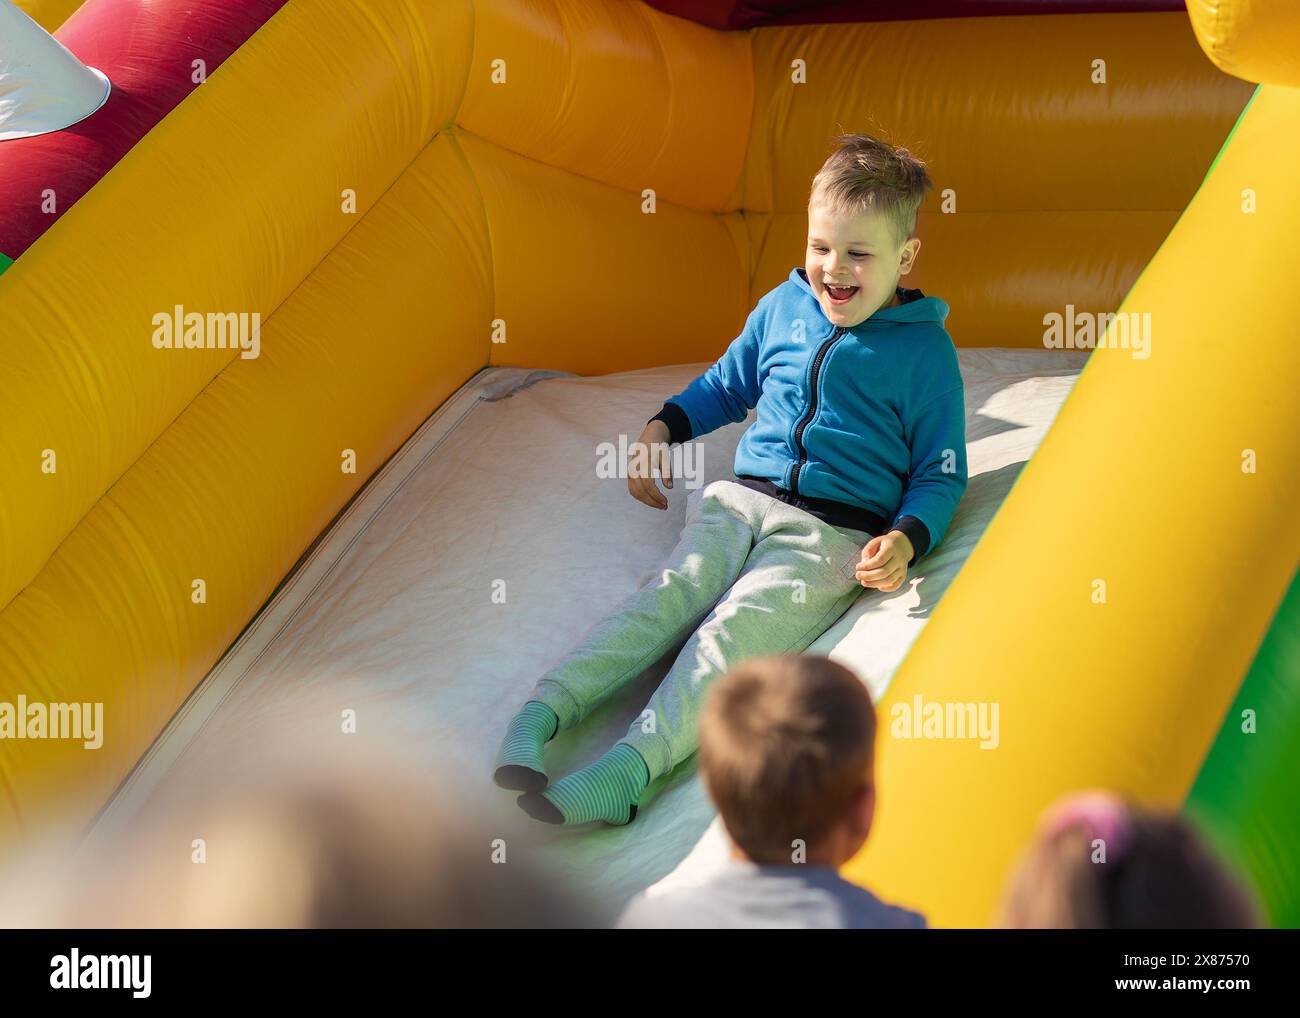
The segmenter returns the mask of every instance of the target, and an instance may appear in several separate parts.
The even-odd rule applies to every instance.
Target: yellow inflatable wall
[[[74,12],[81,6],[83,0],[15,0],[17,6],[47,31],[53,33]]]
[[[424,418],[475,371],[491,363],[598,373],[716,358],[756,300],[801,261],[807,184],[838,130],[882,131],[930,160],[939,187],[923,214],[919,286],[950,301],[949,329],[960,345],[1039,346],[1044,308],[1114,309],[1164,241],[1125,307],[1152,312],[1154,340],[1149,360],[1102,350],[905,665],[891,695],[1002,700],[1006,750],[994,760],[896,741],[882,749],[883,810],[871,853],[851,870],[944,922],[984,922],[989,902],[962,881],[1000,872],[1042,798],[1084,774],[1161,801],[1184,792],[1297,555],[1281,462],[1296,451],[1282,414],[1282,387],[1295,388],[1297,344],[1283,301],[1250,300],[1280,273],[1283,218],[1248,222],[1230,215],[1234,189],[1250,184],[1276,203],[1296,111],[1288,92],[1262,92],[1197,201],[1180,217],[1252,90],[1207,61],[1184,14],[1138,14],[1001,18],[714,31],[620,0],[572,0],[562,17],[539,0],[366,0],[326,5],[292,0],[0,277],[1,376],[0,493],[0,690],[48,701],[103,701],[110,738],[95,752],[54,741],[0,743],[0,856],[58,813],[89,819],[328,521]],[[154,349],[152,316],[178,307],[260,315],[260,356]],[[927,850],[969,842],[968,864],[936,883]],[[1168,677],[1193,662],[1203,683],[1171,691]],[[1260,473],[1242,476],[1240,452],[1258,449]],[[1090,602],[1094,580],[1107,581],[1107,606]]]

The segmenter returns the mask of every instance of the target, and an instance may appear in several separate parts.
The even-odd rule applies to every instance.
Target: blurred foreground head
[[[1000,926],[1012,928],[1192,929],[1254,928],[1258,923],[1255,905],[1243,885],[1215,856],[1192,827],[1181,816],[1152,813],[1133,808],[1118,797],[1106,792],[1088,792],[1067,796],[1043,814],[1037,834],[1012,877],[1003,903]]]
[[[148,804],[142,821],[88,837],[72,858],[46,859],[38,872],[26,872],[0,907],[3,925],[41,927],[273,927],[278,928],[553,927],[594,925],[556,881],[544,878],[528,863],[529,847],[520,835],[504,835],[441,792],[445,786],[458,787],[454,776],[422,762],[345,753],[328,760],[321,754],[279,747],[273,760],[253,761],[245,778],[228,776]]]

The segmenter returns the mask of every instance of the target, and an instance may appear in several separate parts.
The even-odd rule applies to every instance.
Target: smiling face
[[[855,216],[849,216],[815,201],[809,208],[809,228],[805,267],[809,282],[828,319],[835,325],[848,328],[860,324],[882,307],[897,303],[896,290],[900,276],[910,272],[921,242],[915,236],[903,242],[897,240],[888,216],[871,211]]]

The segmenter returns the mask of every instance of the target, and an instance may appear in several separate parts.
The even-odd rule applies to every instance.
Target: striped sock
[[[619,743],[593,764],[561,779],[543,792],[532,792],[519,797],[518,804],[532,817],[547,823],[571,825],[601,820],[612,825],[625,825],[636,817],[638,799],[650,782],[649,769],[644,759],[636,749],[625,743]]]
[[[511,722],[499,752],[493,779],[498,786],[518,791],[535,792],[546,788],[549,779],[545,772],[543,759],[544,745],[558,732],[559,720],[553,709],[538,701],[528,701]]]

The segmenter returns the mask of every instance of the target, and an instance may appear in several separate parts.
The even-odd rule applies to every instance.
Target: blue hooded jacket
[[[754,307],[743,330],[718,361],[680,393],[669,398],[656,418],[665,421],[674,443],[700,437],[729,423],[742,421],[757,406],[757,418],[741,438],[733,466],[738,477],[762,478],[795,497],[826,500],[864,509],[909,535],[916,559],[938,545],[967,486],[964,392],[955,348],[943,325],[949,309],[943,300],[899,287],[902,305],[882,308],[850,330],[832,324],[825,314],[801,266]]]

